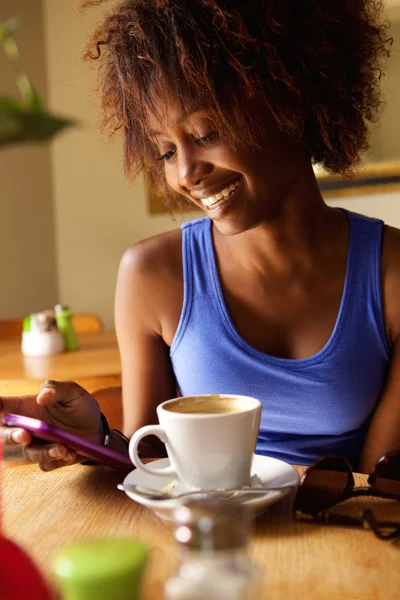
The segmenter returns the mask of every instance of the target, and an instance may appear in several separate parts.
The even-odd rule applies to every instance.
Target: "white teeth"
[[[213,206],[218,203],[221,199],[225,199],[229,197],[234,190],[240,185],[240,179],[239,179],[225,188],[220,192],[214,195],[202,200],[203,205],[209,208]]]
[[[211,206],[217,203],[218,201],[218,199],[214,196],[212,196],[204,200],[202,200],[203,204],[204,204],[207,206]]]

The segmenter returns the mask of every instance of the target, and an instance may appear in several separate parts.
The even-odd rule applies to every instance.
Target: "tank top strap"
[[[372,319],[375,329],[383,344],[386,348],[386,336],[384,322],[381,283],[381,254],[383,231],[384,224],[382,220],[361,215],[346,209],[342,209],[349,221],[350,233],[346,283],[342,313],[346,314],[354,301],[363,304],[369,314],[368,319]],[[182,246],[184,277],[184,313],[189,314],[191,310],[194,297],[215,297],[218,292],[218,275],[215,271],[213,242],[212,237],[212,222],[207,216],[181,225],[182,233]]]
[[[369,309],[369,319],[373,320],[383,343],[386,347],[386,336],[384,323],[381,282],[381,255],[384,224],[381,219],[371,218],[343,209],[346,214],[350,223],[351,252],[349,252],[349,266],[353,274],[353,282],[350,300],[361,303]]]
[[[381,279],[380,275],[381,265],[381,253],[383,229],[383,220],[368,217],[343,209],[349,219],[350,227],[350,237],[351,251],[348,258],[352,262],[351,267],[355,274],[355,287],[357,292],[364,298],[368,292],[373,294],[372,298],[379,304],[381,301]]]
[[[212,272],[209,259],[210,253],[210,245],[212,245],[212,237],[211,233],[212,221],[207,217],[185,223],[181,226],[184,276],[185,288],[191,285],[190,294],[196,297],[203,296],[213,296],[215,291],[212,278]],[[189,295],[189,290],[185,289],[187,296]]]

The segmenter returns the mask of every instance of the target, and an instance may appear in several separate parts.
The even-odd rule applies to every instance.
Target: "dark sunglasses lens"
[[[297,493],[294,506],[295,510],[300,510],[306,513],[312,514],[334,505],[339,501],[349,485],[352,483],[352,474],[350,466],[346,460],[343,460],[338,457],[327,457],[320,461],[309,470],[302,484]]]
[[[400,495],[400,452],[395,452],[388,455],[378,463],[375,469],[375,485],[378,490],[386,494],[391,494]]]

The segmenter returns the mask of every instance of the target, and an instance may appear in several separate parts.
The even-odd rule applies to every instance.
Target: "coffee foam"
[[[255,403],[252,399],[235,396],[221,396],[216,394],[208,396],[195,396],[178,399],[162,407],[169,412],[187,414],[222,414],[242,412],[255,407]]]

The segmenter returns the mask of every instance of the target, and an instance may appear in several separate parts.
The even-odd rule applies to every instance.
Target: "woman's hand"
[[[35,418],[80,436],[91,442],[102,444],[104,435],[99,406],[95,399],[79,385],[73,382],[63,382],[47,381],[41,387],[38,395],[29,395],[9,397],[0,395],[0,413],[12,413]],[[32,443],[32,434],[23,429],[17,428],[2,427],[0,431],[1,435],[1,441],[4,446],[11,445],[22,445],[24,455],[29,462],[36,462],[42,470],[49,471],[64,466],[78,463],[86,459],[62,445],[53,443],[43,444]]]

